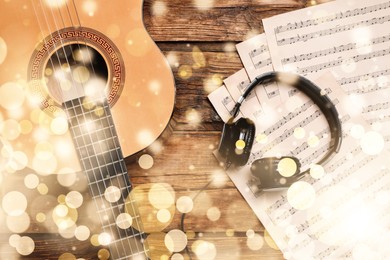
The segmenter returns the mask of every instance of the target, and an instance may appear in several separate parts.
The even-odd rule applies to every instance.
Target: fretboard
[[[136,203],[130,192],[132,187],[122,153],[109,107],[108,103],[106,100],[95,103],[84,98],[77,98],[63,103],[63,107],[67,114],[69,122],[70,130],[77,152],[81,166],[87,177],[89,184],[90,192],[96,206],[97,212],[96,216],[100,218],[104,234],[101,236],[103,244],[107,244],[110,250],[111,259],[115,260],[126,259],[148,259],[147,255],[148,250],[145,241],[141,219]]]

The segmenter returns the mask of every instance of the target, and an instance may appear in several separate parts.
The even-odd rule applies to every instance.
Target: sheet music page
[[[347,1],[335,1],[268,18],[263,21],[273,65],[276,70],[291,71],[305,76],[314,79],[327,70],[331,71],[345,91],[352,97],[350,108],[354,113],[361,114],[370,123],[375,122],[374,126],[385,135],[390,135],[390,108],[387,103],[390,97],[389,85],[390,65],[390,0],[349,0]],[[374,109],[374,113],[368,112]]]
[[[343,135],[341,150],[323,167],[315,164],[328,147],[329,131],[326,120],[317,106],[301,93],[296,94],[293,104],[284,104],[278,108],[279,118],[275,118],[274,123],[264,129],[257,136],[250,162],[240,169],[229,169],[227,173],[284,254],[285,259],[383,259],[390,254],[388,243],[390,239],[390,169],[389,155],[385,149],[383,137],[370,126],[358,115],[351,115],[346,112],[348,98],[334,78],[329,73],[315,82],[320,86],[324,86],[329,96],[336,106],[342,123]],[[251,176],[250,163],[254,160],[267,155],[292,155],[299,158],[304,168],[310,166],[310,174],[292,185],[288,190],[256,193],[256,180]]]
[[[267,40],[265,34],[260,34],[251,38],[236,45],[236,48],[239,54],[240,58],[249,77],[250,81],[254,81],[255,77],[267,72],[275,70],[273,68],[270,53],[268,47]],[[282,100],[284,100],[288,97],[286,92],[280,93],[279,89],[277,84],[269,84],[263,87],[256,88],[259,98],[264,102],[271,105],[271,106],[280,104]],[[285,96],[280,96],[282,94]]]

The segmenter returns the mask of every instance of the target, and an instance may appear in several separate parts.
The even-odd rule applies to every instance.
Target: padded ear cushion
[[[246,164],[249,158],[251,149],[254,141],[255,135],[255,126],[253,122],[249,119],[241,118],[233,123],[226,123],[223,128],[222,135],[218,150],[221,157],[225,158],[227,164],[233,164],[237,166],[241,166]],[[238,140],[242,140],[244,143],[244,147],[240,146],[238,148],[236,144]]]

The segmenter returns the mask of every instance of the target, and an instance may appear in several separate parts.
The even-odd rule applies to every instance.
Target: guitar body
[[[0,9],[2,14],[0,20],[0,88],[2,104],[0,104],[0,128],[3,141],[10,144],[14,151],[22,151],[28,159],[28,166],[43,174],[57,173],[66,168],[79,171],[80,167],[69,132],[61,119],[65,115],[56,96],[46,84],[55,73],[50,65],[53,61],[53,53],[66,46],[89,47],[99,54],[104,62],[106,91],[117,133],[124,156],[129,156],[147,147],[162,133],[169,121],[173,111],[175,92],[173,75],[164,57],[144,28],[142,17],[142,0],[102,0],[98,1],[82,0],[20,0],[16,1],[0,1]],[[46,160],[56,163],[47,171],[40,166]],[[47,155],[43,160],[42,152]]]

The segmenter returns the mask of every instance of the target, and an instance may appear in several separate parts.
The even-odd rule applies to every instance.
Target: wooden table
[[[273,247],[265,232],[264,228],[233,184],[227,177],[211,152],[218,146],[222,122],[206,97],[210,91],[221,84],[222,80],[243,67],[235,48],[236,44],[263,31],[261,19],[314,4],[317,1],[295,0],[144,0],[144,20],[146,28],[161,50],[170,60],[176,83],[176,102],[172,119],[164,137],[159,139],[161,151],[156,153],[149,149],[126,159],[134,186],[150,183],[165,183],[173,188],[176,200],[182,196],[193,196],[216,175],[223,177],[219,185],[211,184],[194,200],[194,209],[186,215],[185,230],[190,232],[188,244],[192,258],[197,259],[190,247],[199,240],[208,242],[210,252],[216,252],[216,259],[283,259],[282,253]],[[65,239],[55,233],[42,231],[33,220],[29,234],[35,241],[34,253],[20,259],[97,259],[98,251],[102,248],[92,246],[89,240],[81,242],[73,238]],[[172,219],[159,234],[163,234],[175,229],[180,229],[181,214],[176,210]],[[151,154],[154,160],[153,168],[147,170],[141,169],[137,160],[144,153]],[[8,244],[9,234],[3,233],[0,237],[0,249],[3,253],[3,257],[13,250]],[[246,243],[254,233],[260,235],[259,243],[265,242],[259,250],[251,250]],[[163,244],[154,247],[156,260],[165,253],[163,259],[169,259]],[[196,3],[205,3],[204,8],[195,7]],[[211,8],[206,8],[208,3],[214,3]],[[190,259],[183,250],[184,259]],[[10,253],[10,259],[14,259]]]

